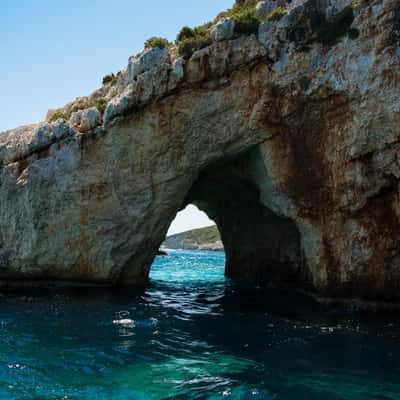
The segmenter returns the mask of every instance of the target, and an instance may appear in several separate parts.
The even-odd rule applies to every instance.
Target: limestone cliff
[[[364,299],[400,301],[400,235],[399,226],[400,128],[400,6],[397,0],[318,1],[309,0],[295,5],[279,19],[272,18],[260,25],[256,34],[237,34],[229,21],[222,20],[214,30],[214,42],[185,58],[179,57],[173,49],[154,48],[132,58],[113,84],[107,84],[87,98],[78,99],[61,110],[69,119],[18,128],[0,135],[0,278],[3,282],[41,280],[85,281],[112,284],[141,284],[146,282],[152,260],[176,212],[189,203],[195,203],[217,222],[226,251],[226,273],[231,276],[245,276],[279,286],[289,286],[327,296],[360,297]],[[48,121],[56,119],[54,111],[49,113]]]

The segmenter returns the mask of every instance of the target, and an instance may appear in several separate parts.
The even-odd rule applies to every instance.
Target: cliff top
[[[173,44],[162,38],[151,38],[146,41],[143,52],[129,58],[128,65],[123,71],[105,76],[101,87],[88,96],[78,98],[59,109],[47,111],[46,122],[19,127],[0,134],[0,165],[6,165],[30,156],[69,136],[87,134],[100,134],[117,120],[142,108],[154,100],[160,99],[180,90],[209,81],[218,82],[242,66],[263,59],[271,63],[277,62],[285,52],[308,51],[314,45],[331,46],[344,35],[356,40],[359,32],[351,26],[356,16],[367,3],[363,0],[300,0],[296,1],[276,0],[237,0],[231,9],[221,13],[211,22],[194,28],[183,27],[178,34],[176,40]],[[304,85],[309,85],[304,78]]]

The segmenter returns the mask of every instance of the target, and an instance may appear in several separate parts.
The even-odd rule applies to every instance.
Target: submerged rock
[[[216,221],[225,245],[227,275],[246,277],[273,285],[310,291],[320,296],[357,297],[370,301],[400,301],[400,208],[399,204],[400,152],[400,71],[398,29],[399,6],[396,0],[361,2],[330,19],[329,4],[308,0],[291,9],[284,18],[261,25],[258,37],[252,35],[216,42],[196,52],[187,60],[179,59],[172,49],[154,49],[132,58],[114,86],[103,87],[87,98],[78,99],[81,108],[90,99],[101,97],[107,104],[103,122],[93,110],[80,113],[67,122],[63,120],[19,128],[0,134],[0,277],[3,282],[36,280],[40,279],[115,284],[140,284],[147,281],[150,265],[177,211],[189,203],[195,203]],[[73,110],[72,102],[62,110]]]

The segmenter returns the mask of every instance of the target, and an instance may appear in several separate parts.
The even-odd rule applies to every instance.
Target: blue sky
[[[182,211],[178,213],[175,219],[172,223],[169,229],[168,234],[172,234],[186,231],[194,228],[198,228],[212,225],[215,223],[211,220],[210,220],[206,214],[200,211],[193,205],[189,205]]]
[[[0,132],[19,125],[43,120],[48,109],[59,107],[78,96],[87,95],[100,85],[102,77],[109,72],[117,71],[126,66],[128,57],[142,49],[144,41],[151,36],[161,36],[173,40],[181,27],[185,25],[193,26],[209,21],[220,11],[230,7],[234,0],[201,0],[154,0],[150,1],[126,0],[67,0],[2,0],[0,16],[0,76],[2,94],[0,98]]]
[[[79,0],[2,0],[0,18],[0,52],[1,56],[0,69],[1,94],[0,99],[0,132],[20,125],[43,120],[48,109],[59,107],[78,96],[86,95],[101,85],[102,77],[108,73],[117,71],[125,67],[129,56],[138,52],[142,49],[144,41],[151,36],[161,36],[174,40],[179,29],[184,25],[193,26],[209,21],[219,12],[233,5],[234,0],[201,0],[154,0],[150,1],[126,0]],[[193,226],[208,225],[210,221],[191,207],[177,226],[172,226],[172,232],[184,230]]]

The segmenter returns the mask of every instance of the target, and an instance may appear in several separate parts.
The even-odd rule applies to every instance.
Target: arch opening
[[[262,196],[264,179],[259,179],[259,165],[263,165],[259,152],[254,149],[233,159],[226,159],[206,167],[194,179],[187,183],[183,192],[176,193],[176,201],[162,205],[157,224],[148,228],[148,235],[144,238],[140,253],[135,254],[126,264],[118,279],[121,284],[140,284],[148,282],[151,264],[166,236],[168,229],[178,212],[193,204],[215,222],[220,234],[225,256],[225,275],[231,278],[244,278],[252,281],[278,287],[303,287],[312,285],[311,276],[303,255],[300,232],[295,222],[271,209]]]
[[[236,159],[222,164],[214,165],[204,170],[193,185],[186,198],[185,202],[194,204],[216,222],[220,232],[226,255],[225,275],[232,278],[243,278],[279,286],[291,286],[300,281],[304,282],[304,260],[301,247],[300,234],[295,224],[290,219],[275,213],[262,203],[259,189],[251,173],[250,158],[253,154],[246,154]]]
[[[225,275],[231,278],[243,278],[251,280],[257,283],[263,283],[281,287],[295,287],[299,282],[303,283],[308,280],[302,249],[300,234],[296,225],[292,220],[276,213],[262,203],[260,191],[251,169],[254,164],[250,161],[255,154],[250,152],[235,159],[212,165],[203,170],[192,185],[183,201],[181,210],[190,205],[194,205],[214,221],[220,234],[225,256]]]
[[[169,228],[167,233],[167,237],[173,235],[196,229],[200,229],[209,227],[215,225],[215,221],[209,218],[207,214],[199,209],[193,204],[188,204],[184,209],[178,212],[175,218],[172,222]]]
[[[188,204],[183,210],[179,211],[175,218],[172,222],[168,231],[167,236],[161,247],[161,253],[169,249],[188,250],[199,250],[220,251],[224,250],[220,235],[219,229],[214,220],[210,219],[206,212],[202,211],[194,204]]]
[[[154,261],[150,269],[149,279],[153,283],[166,283],[190,285],[195,284],[205,285],[224,282],[225,254],[219,230],[215,222],[208,217],[206,213],[200,210],[194,204],[189,204],[181,211],[177,215],[171,224],[167,236],[162,245],[159,251],[159,256]]]

